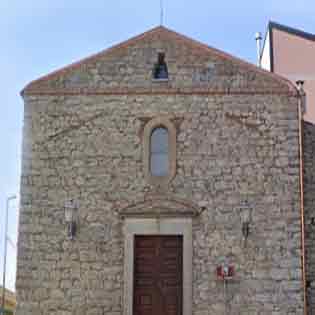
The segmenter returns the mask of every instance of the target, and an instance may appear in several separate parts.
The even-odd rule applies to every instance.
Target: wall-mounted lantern
[[[67,224],[67,234],[70,239],[72,239],[75,237],[77,229],[77,215],[78,209],[77,205],[74,200],[69,200],[65,202],[65,220]]]
[[[247,240],[247,239],[250,233],[250,225],[252,212],[252,208],[249,205],[248,201],[246,200],[241,203],[240,209],[241,227],[243,237],[246,242]]]

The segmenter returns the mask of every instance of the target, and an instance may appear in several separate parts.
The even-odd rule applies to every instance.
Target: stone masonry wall
[[[76,314],[120,314],[122,306],[123,252],[122,222],[115,212],[120,205],[142,198],[150,190],[143,176],[141,128],[141,119],[144,111],[153,117],[159,114],[174,114],[184,118],[178,133],[178,163],[177,175],[168,189],[172,194],[203,204],[208,208],[194,224],[194,314],[222,314],[223,300],[222,284],[215,279],[215,267],[226,257],[237,266],[237,276],[231,287],[231,309],[234,314],[256,313],[302,314],[300,254],[300,234],[297,156],[297,128],[295,103],[286,98],[261,96],[187,97],[170,96],[106,97],[81,97],[29,97],[26,104],[24,153],[17,285],[19,305],[18,314],[70,314],[74,310]],[[64,201],[74,197],[79,203],[79,230],[76,240],[70,242],[65,235]],[[250,235],[246,248],[242,242],[240,219],[238,211],[242,191],[254,208]],[[262,130],[247,126],[236,118],[240,113],[261,112],[270,127]]]
[[[305,235],[306,257],[306,268],[307,284],[308,302],[309,314],[311,315],[315,314],[315,125],[304,121],[304,190],[305,212]]]
[[[176,83],[167,83],[163,93],[151,90],[141,93],[136,79],[137,92],[133,94],[133,75],[128,78],[129,94],[109,93],[87,93],[83,90],[61,90],[56,85],[56,91],[24,93],[25,106],[17,280],[16,284],[18,304],[17,315],[105,315],[122,315],[123,305],[124,222],[117,212],[125,206],[144,199],[149,195],[159,195],[162,199],[171,196],[188,200],[206,209],[193,222],[193,315],[248,314],[303,315],[303,295],[301,269],[301,248],[297,98],[288,94],[288,88],[266,74],[254,73],[251,77],[238,63],[234,65],[214,56],[189,58],[192,49],[161,37],[159,44],[151,40],[125,50],[127,67],[135,64],[132,56],[150,56],[139,60],[137,67],[149,68],[146,63],[155,61],[156,52],[164,47],[167,51],[170,69],[186,69]],[[176,175],[169,185],[158,190],[146,181],[143,166],[143,129],[148,120],[161,115],[166,116],[177,126],[177,164]],[[202,69],[211,62],[212,73],[205,86],[210,93],[175,91],[166,94],[165,89],[180,85],[198,69]],[[78,233],[73,241],[67,239],[64,212],[65,200],[74,198],[79,204]],[[228,284],[225,302],[222,282],[217,280],[215,267],[225,261],[236,266],[235,278]],[[245,243],[242,236],[240,205],[246,200],[252,209],[249,237]],[[91,70],[88,81],[89,88],[100,82],[98,70]],[[58,82],[71,82],[65,78],[54,79],[43,88]],[[122,56],[120,52],[115,60],[112,56],[110,63],[120,63]],[[276,87],[284,93],[268,93]],[[260,93],[253,92],[260,82]],[[231,93],[231,86],[239,93]]]

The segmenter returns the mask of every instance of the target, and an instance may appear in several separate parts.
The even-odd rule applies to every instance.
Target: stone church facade
[[[289,81],[163,27],[159,27],[31,83],[22,92],[25,103],[17,282],[17,315],[129,315],[291,314],[304,314],[312,299],[304,299],[315,286],[311,263],[305,268],[314,256],[312,239],[314,199],[311,194],[315,177],[306,171],[305,216],[301,215],[301,174],[300,143],[302,130],[299,117],[300,93]],[[312,125],[307,125],[305,133],[307,140],[306,167],[315,169],[312,157],[315,146]],[[314,308],[308,307],[308,314],[314,314]],[[67,218],[66,211],[71,212],[71,219]]]

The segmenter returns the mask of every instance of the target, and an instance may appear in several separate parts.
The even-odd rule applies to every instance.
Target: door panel
[[[133,315],[182,315],[182,262],[183,258],[182,254],[183,248],[182,236],[135,236],[134,261],[134,310]]]

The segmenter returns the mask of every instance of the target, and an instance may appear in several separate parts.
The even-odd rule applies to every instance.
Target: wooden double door
[[[183,275],[183,241],[182,236],[162,236],[135,236],[134,261],[134,290],[133,315],[182,315]]]

